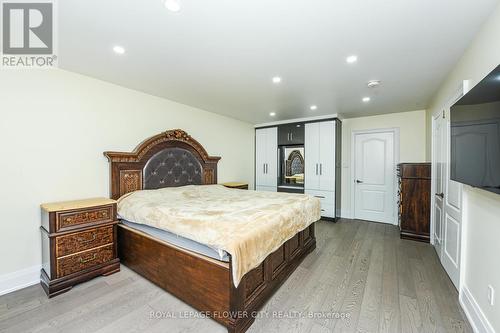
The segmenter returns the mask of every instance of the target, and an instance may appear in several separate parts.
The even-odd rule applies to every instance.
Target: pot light
[[[372,99],[369,97],[365,97],[361,99],[363,100],[362,101],[366,103],[370,101]]]
[[[311,105],[310,108],[310,110],[314,110],[312,111],[317,110],[317,106],[315,105]]]
[[[369,88],[373,88],[378,86],[382,83],[381,82],[380,80],[370,80],[367,84],[367,85]]]
[[[117,54],[121,54],[120,55],[125,53],[125,48],[121,46],[117,45],[113,47],[113,51]]]
[[[272,82],[276,84],[277,84],[281,83],[282,79],[280,78],[282,77],[276,76],[272,78]]]
[[[276,112],[271,112],[268,114],[272,117],[276,116]]]
[[[172,12],[179,12],[181,8],[179,0],[166,0],[164,3],[166,9]]]
[[[346,62],[350,64],[357,62],[358,58],[356,55],[352,55],[350,56],[349,56],[346,58]]]

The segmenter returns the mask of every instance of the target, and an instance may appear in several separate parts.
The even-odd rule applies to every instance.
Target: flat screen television
[[[451,107],[451,131],[450,178],[455,181],[500,194],[500,65]]]

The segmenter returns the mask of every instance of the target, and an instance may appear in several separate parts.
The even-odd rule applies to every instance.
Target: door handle
[[[363,183],[364,182],[360,180],[356,180],[356,183],[361,184],[359,183]]]
[[[442,200],[444,197],[444,193],[436,193],[435,195],[441,198]]]

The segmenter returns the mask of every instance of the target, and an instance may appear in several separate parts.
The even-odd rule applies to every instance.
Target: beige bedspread
[[[227,252],[232,255],[232,271],[234,284],[237,286],[245,274],[260,264],[267,256],[300,231],[320,219],[320,200],[309,195],[267,192],[259,192],[226,188],[220,185],[191,186],[182,187],[137,191],[124,196],[118,200],[118,213],[122,218],[132,222],[145,224],[165,230]]]

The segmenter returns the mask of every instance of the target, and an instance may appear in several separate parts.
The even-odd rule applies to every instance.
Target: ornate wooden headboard
[[[217,184],[217,164],[221,157],[209,156],[203,146],[184,131],[179,129],[174,129],[158,134],[144,141],[135,148],[133,152],[105,152],[104,154],[110,162],[110,184],[111,198],[116,199],[127,193],[143,189],[152,189],[188,185]]]

